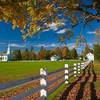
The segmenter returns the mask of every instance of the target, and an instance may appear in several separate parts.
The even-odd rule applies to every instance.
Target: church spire
[[[7,54],[9,55],[10,53],[10,44],[8,44]]]

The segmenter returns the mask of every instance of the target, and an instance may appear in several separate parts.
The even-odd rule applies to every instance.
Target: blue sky
[[[25,45],[28,49],[30,45],[33,45],[35,49],[42,47],[40,46],[45,46],[46,48],[50,48],[58,46],[62,46],[63,44],[59,42],[56,36],[56,32],[53,30],[51,30],[39,33],[38,35],[34,36],[31,38],[29,38],[25,41],[23,41],[21,35],[22,37],[22,35],[19,29],[17,29],[13,30],[12,27],[11,23],[8,23],[0,22],[0,51],[3,51],[7,49],[7,46],[9,42],[12,44],[12,48],[25,48]],[[86,38],[87,41],[90,45],[92,48],[92,45],[95,41],[96,36],[94,35],[96,34],[88,34],[88,32],[93,32],[98,28],[100,28],[100,23],[98,23],[95,21],[93,21],[93,23],[92,21],[88,27],[87,25],[83,32],[83,34]],[[79,35],[82,25],[78,25],[78,26],[74,28],[74,35],[72,39],[68,41],[68,40],[66,41],[68,46],[70,47],[68,48],[72,48],[75,47],[75,41],[77,37],[78,39]],[[84,47],[85,46],[80,46],[78,49],[79,52],[81,52]]]

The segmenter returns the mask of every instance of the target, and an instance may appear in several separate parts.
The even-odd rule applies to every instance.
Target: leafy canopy
[[[18,28],[21,30],[23,39],[25,39],[29,36],[32,36],[36,34],[41,31],[52,29],[51,27],[52,23],[56,28],[62,27],[66,27],[66,28],[68,27],[64,25],[67,24],[69,25],[71,30],[76,26],[79,24],[83,23],[86,24],[91,21],[95,20],[100,21],[100,0],[0,0],[0,21],[10,22],[12,23],[12,27],[13,29]],[[65,33],[68,33],[64,35],[60,38],[59,39],[64,42],[67,37],[69,39],[72,35],[73,37],[72,32],[73,31],[69,32],[72,34],[68,34],[69,31],[65,31]],[[92,12],[95,11],[95,13]],[[69,24],[70,22],[70,26]]]

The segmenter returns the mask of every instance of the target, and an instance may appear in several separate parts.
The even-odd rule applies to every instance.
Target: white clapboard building
[[[86,56],[87,60],[92,61],[94,61],[94,53],[93,55],[90,51]]]
[[[6,53],[1,53],[0,56],[0,61],[4,62],[9,61],[11,56],[10,51],[10,45],[8,45],[8,48]]]
[[[59,56],[55,55],[51,57],[50,60],[53,61],[58,61],[59,60]]]

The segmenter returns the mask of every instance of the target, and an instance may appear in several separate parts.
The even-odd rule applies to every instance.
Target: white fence
[[[59,86],[61,86],[61,83],[62,85],[65,81],[65,84],[69,84],[69,80],[71,77],[75,77],[79,75],[77,74],[80,74],[82,71],[83,70],[87,67],[90,62],[85,62],[81,63],[74,63],[74,65],[73,69],[69,69],[72,67],[67,64],[65,64],[64,73],[64,81],[62,83],[61,82]],[[41,89],[40,92],[41,95],[39,95],[43,98],[47,98],[45,99],[49,98],[47,97],[50,91],[47,90],[47,88],[45,88],[46,87],[48,87],[48,82],[46,81],[48,81],[46,77],[48,76],[47,72],[48,71],[44,69],[40,69],[40,75],[44,75],[44,77],[42,77],[40,81],[41,87],[44,86],[45,87],[43,88]],[[62,77],[58,77],[60,78],[57,78],[54,82],[60,79]],[[57,89],[53,89],[53,91],[51,92],[53,92]],[[53,82],[52,83],[53,85]]]
[[[69,82],[70,78],[79,76],[83,70],[87,67],[90,62],[84,62],[80,63],[75,63],[73,64],[75,65],[71,66],[67,64],[65,64],[64,68],[58,70],[54,72],[48,73],[47,69],[41,68],[40,71],[40,76],[38,76],[32,80],[28,79],[27,81],[24,80],[23,82],[22,80],[18,81],[19,84],[16,83],[15,87],[12,83],[12,85],[11,88],[9,84],[11,83],[7,84],[6,84],[3,86],[3,84],[1,84],[1,87],[7,87],[6,88],[2,88],[0,92],[0,94],[2,94],[6,91],[8,94],[10,91],[11,96],[6,97],[8,96],[5,95],[1,96],[1,95],[0,100],[2,99],[3,100],[5,96],[7,99],[8,100],[24,100],[22,99],[26,98],[26,100],[28,100],[27,97],[30,97],[32,95],[35,100],[47,100],[49,95],[52,93],[63,84],[66,83],[64,84],[69,84]],[[25,91],[19,92],[19,94],[16,93],[16,94],[17,95],[13,94],[13,92],[9,90],[14,88],[16,92],[16,88],[17,89],[23,88],[22,87],[26,88],[23,90]],[[28,87],[27,84],[32,84],[31,88]]]

